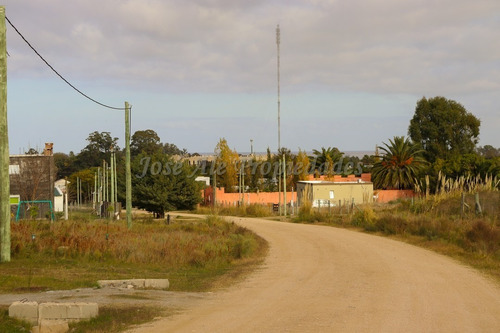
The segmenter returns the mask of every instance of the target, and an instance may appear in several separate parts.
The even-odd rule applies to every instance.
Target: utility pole
[[[110,150],[111,151],[110,166],[110,181],[111,189],[110,200],[112,208],[113,208],[112,213],[112,218],[114,218],[115,208],[115,187],[114,189],[115,182],[114,177],[115,179],[114,168],[114,150],[112,146]]]
[[[67,220],[68,220],[68,183],[67,179],[65,179],[65,183],[64,200],[64,219]]]
[[[117,182],[117,166],[116,157],[116,153],[113,153],[114,169],[114,173],[115,177],[114,178],[115,184],[114,182],[115,191],[115,195],[114,202],[117,203],[118,201],[118,196],[117,191],[118,193]],[[118,217],[119,219],[119,214]]]
[[[98,174],[94,173],[94,187],[93,204],[93,208],[96,213],[97,211],[97,175]]]
[[[0,262],[11,262],[11,257],[10,253],[11,249],[10,214],[10,191],[9,168],[9,154],[8,133],[7,110],[7,62],[5,12],[5,7],[0,5],[0,239],[1,243],[0,254]]]
[[[287,206],[286,187],[286,158],[284,153],[283,156],[283,182],[284,200],[284,215],[286,219],[287,213]]]
[[[242,205],[246,204],[245,203],[245,178],[244,180],[245,172],[245,164],[243,160],[242,167]]]
[[[126,177],[126,213],[127,225],[129,229],[132,227],[132,199],[131,176],[131,168],[130,145],[130,106],[128,102],[125,102],[125,143],[126,157],[125,161]]]
[[[80,208],[80,192],[79,185],[80,187],[79,177],[77,177],[76,180],[77,184],[76,185],[76,199],[77,207]]]

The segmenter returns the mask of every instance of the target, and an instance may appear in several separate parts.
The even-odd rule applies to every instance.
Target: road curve
[[[470,268],[465,267],[448,258],[420,248],[385,238],[332,227],[276,222],[258,219],[234,218],[234,221],[254,231],[270,243],[269,254],[263,266],[240,283],[220,292],[178,315],[156,321],[137,328],[133,332],[360,332],[500,332],[500,287]]]

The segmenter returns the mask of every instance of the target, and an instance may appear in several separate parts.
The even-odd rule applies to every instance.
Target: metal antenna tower
[[[278,23],[276,30],[277,57],[277,87],[278,101],[277,99],[278,105],[278,154],[277,152],[279,166],[278,179],[279,205],[278,203],[279,211],[279,215],[281,216],[282,207],[281,196],[281,171],[282,167],[281,163],[281,159],[279,155],[281,147],[280,138],[280,29]]]
[[[277,52],[277,85],[278,101],[277,99],[278,107],[278,152],[281,147],[280,142],[280,28],[278,23],[276,30],[276,34]]]

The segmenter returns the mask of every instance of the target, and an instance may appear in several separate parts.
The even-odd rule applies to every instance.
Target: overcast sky
[[[417,101],[423,97],[443,96],[457,101],[481,120],[480,145],[500,146],[500,0],[287,0],[127,0],[3,0],[7,17],[54,68],[79,89],[100,102],[121,108],[127,100],[132,106],[132,131],[154,129],[163,141],[172,143],[191,152],[212,152],[219,138],[225,137],[231,147],[241,152],[249,151],[252,138],[255,151],[276,150],[278,143],[277,126],[277,64],[276,25],[281,27],[281,145],[293,150],[337,147],[344,151],[371,150],[394,136],[406,135]],[[54,142],[54,151],[78,153],[86,144],[86,139],[92,131],[108,131],[124,145],[124,112],[104,108],[82,97],[57,77],[7,24],[8,74],[8,111],[10,150],[13,155],[31,148],[43,147],[43,142]]]

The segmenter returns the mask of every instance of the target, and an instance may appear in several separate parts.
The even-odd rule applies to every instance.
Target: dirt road
[[[184,312],[140,327],[132,332],[357,332],[500,332],[500,288],[473,270],[444,257],[423,249],[384,238],[330,227],[273,222],[263,220],[236,218],[236,222],[255,231],[270,243],[270,252],[263,267],[238,284],[197,303],[195,307]]]

